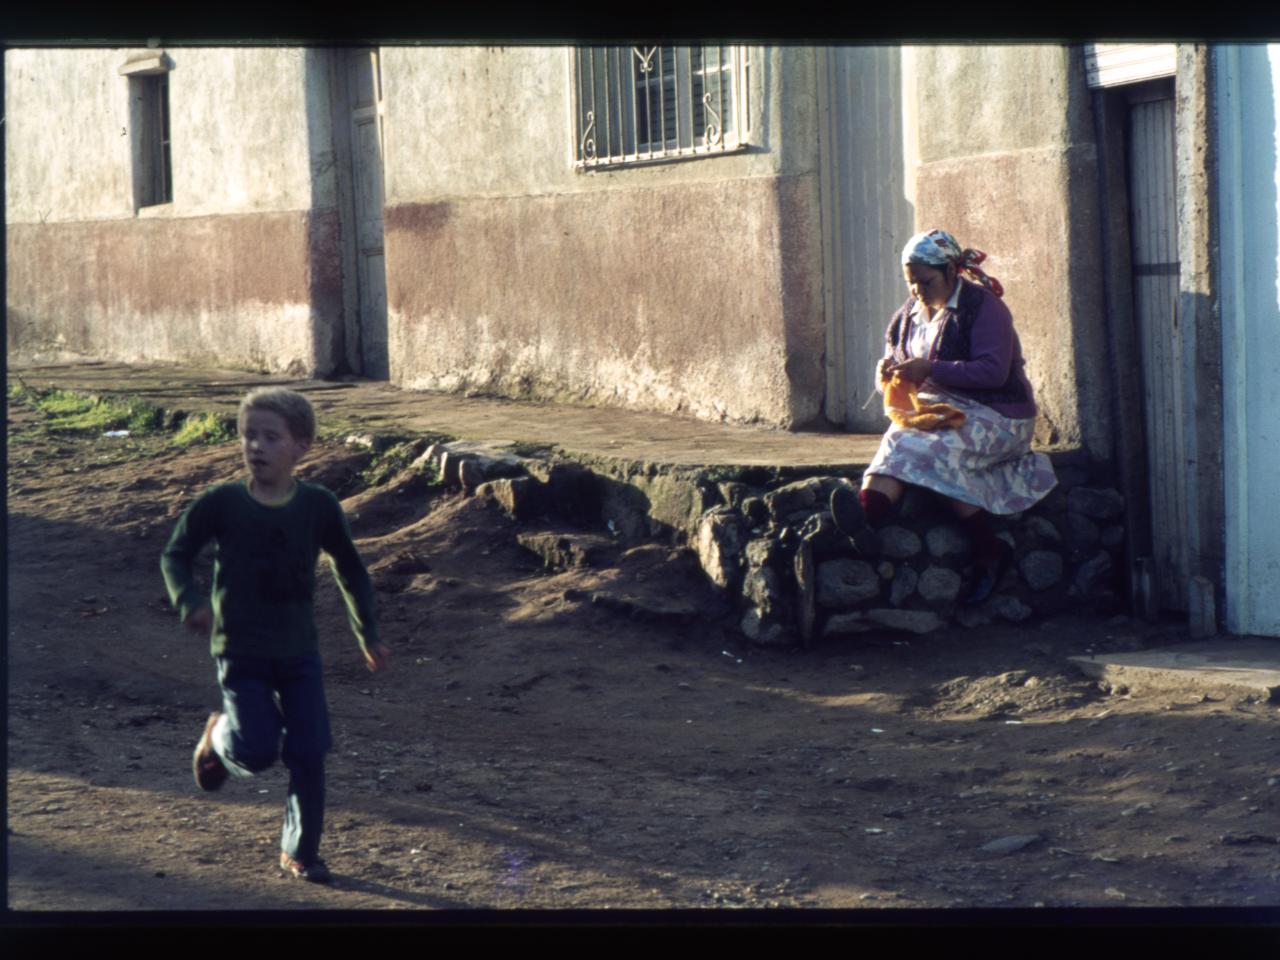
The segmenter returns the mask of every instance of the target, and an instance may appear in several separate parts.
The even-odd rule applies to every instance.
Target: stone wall
[[[559,552],[588,551],[601,541],[631,544],[655,537],[687,543],[718,596],[734,611],[733,621],[749,641],[760,646],[795,646],[877,630],[922,634],[953,624],[973,627],[1000,621],[1015,622],[1068,609],[1104,613],[1126,606],[1125,498],[1103,478],[1088,471],[1081,454],[1053,456],[1059,484],[1043,501],[1024,513],[995,518],[997,534],[1014,548],[1014,563],[992,596],[977,608],[958,603],[970,575],[970,542],[941,501],[926,491],[910,490],[880,534],[880,549],[875,556],[862,556],[834,526],[827,504],[835,486],[860,479],[857,475],[782,476],[772,468],[664,468],[624,461],[581,463],[547,450],[535,457],[517,456],[511,444],[435,443],[419,462],[432,462],[450,486],[495,498],[516,520],[554,519],[584,532],[553,537]]]
[[[758,645],[788,645],[882,628],[924,634],[952,622],[972,627],[997,620],[1021,621],[1035,614],[1051,614],[1066,607],[1105,610],[1116,605],[1123,589],[1124,499],[1116,489],[1093,482],[1084,469],[1058,465],[1059,485],[1044,501],[1025,513],[995,518],[998,535],[1014,548],[1015,563],[989,601],[968,609],[957,603],[971,571],[968,538],[933,494],[909,490],[889,523],[880,530],[880,550],[875,556],[861,556],[833,524],[827,505],[831,491],[846,478],[820,475],[764,488],[731,481],[717,484],[722,502],[701,515],[693,542],[709,578],[739,605],[741,632]]]

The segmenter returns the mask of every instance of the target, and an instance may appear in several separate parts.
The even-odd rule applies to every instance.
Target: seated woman
[[[977,267],[987,256],[979,250],[962,249],[946,231],[932,230],[913,236],[902,252],[903,273],[911,296],[892,318],[886,336],[886,353],[877,366],[877,389],[882,392],[895,375],[909,387],[917,385],[919,402],[947,405],[963,414],[961,425],[926,430],[894,424],[888,429],[856,495],[851,486],[836,488],[830,504],[836,525],[865,552],[876,539],[867,532],[883,524],[909,484],[942,494],[971,538],[975,574],[960,602],[974,606],[989,597],[1012,562],[1012,548],[994,534],[991,514],[1007,515],[1026,510],[1050,492],[1057,482],[1047,456],[1030,450],[1037,410],[1010,312],[1002,301],[1003,287]]]

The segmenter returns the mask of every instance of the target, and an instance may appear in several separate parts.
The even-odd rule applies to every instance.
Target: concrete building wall
[[[742,152],[646,166],[579,172],[573,168],[572,69],[566,48],[387,48],[383,53],[386,157],[388,316],[392,379],[408,387],[467,389],[633,406],[717,419],[795,426],[819,415],[825,386],[813,50],[751,48],[750,145]]]
[[[1280,344],[1275,335],[1280,326],[1280,159],[1276,136],[1280,128],[1280,45],[1220,45],[1213,50],[1216,135],[1219,153],[1217,188],[1219,222],[1224,428],[1223,452],[1226,519],[1226,623],[1233,632],[1280,636],[1280,512],[1275,509],[1276,478],[1280,475]]]
[[[1084,447],[1095,461],[1108,460],[1112,446],[1107,380],[1091,372],[1105,367],[1096,147],[1080,49],[1054,45],[916,47],[917,130],[916,220],[920,230],[938,226],[953,233],[961,244],[985,250],[989,257],[984,269],[1000,279],[1020,337],[1040,409],[1038,443]]]
[[[327,371],[337,355],[342,288],[331,177],[313,177],[313,167],[323,169],[328,87],[325,66],[308,51],[293,49],[184,49],[168,52],[173,202],[138,208],[134,201],[130,80],[118,72],[124,63],[158,53],[143,49],[10,50],[5,53],[6,187],[9,349],[15,356],[37,358],[86,356],[122,360],[174,360],[303,372]]]

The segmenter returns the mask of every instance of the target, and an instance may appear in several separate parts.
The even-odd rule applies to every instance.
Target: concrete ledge
[[[1202,695],[1213,692],[1242,693],[1273,701],[1280,700],[1280,639],[1249,637],[1232,637],[1229,642],[1219,639],[1190,642],[1173,647],[1136,652],[1075,657],[1070,659],[1087,675],[1110,682],[1114,686],[1125,685],[1134,693],[1166,692]]]

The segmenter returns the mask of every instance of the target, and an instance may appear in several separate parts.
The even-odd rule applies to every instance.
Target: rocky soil
[[[567,532],[545,521],[514,522],[493,500],[448,493],[409,473],[362,491],[359,476],[371,454],[337,444],[319,444],[302,471],[339,491],[379,591],[381,626],[395,656],[389,673],[367,674],[326,571],[317,604],[336,742],[330,761],[328,825],[323,850],[336,881],[326,888],[281,878],[275,867],[285,775],[281,768],[204,796],[190,782],[190,749],[218,695],[206,644],[183,631],[164,601],[157,556],[180,510],[207,485],[239,473],[235,444],[175,450],[165,441],[45,434],[29,409],[12,408],[9,426],[9,638],[8,793],[9,907],[18,911],[526,908],[780,908],[1274,906],[1280,903],[1280,713],[1273,702],[1104,690],[1069,667],[1069,654],[1176,642],[1182,630],[1119,618],[1031,620],[910,636],[873,631],[801,652],[748,648],[687,549],[666,543],[563,552],[550,568],[535,546]]]

